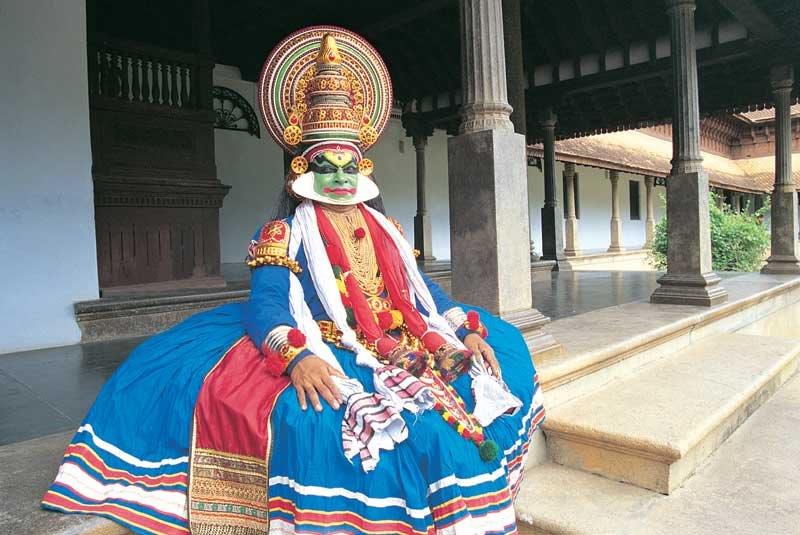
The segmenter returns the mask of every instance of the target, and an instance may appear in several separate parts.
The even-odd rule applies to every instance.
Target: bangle
[[[271,374],[276,375],[288,374],[296,361],[312,353],[305,346],[306,340],[305,336],[302,332],[295,328],[291,328],[285,334],[285,341],[277,347],[271,344],[264,347],[264,352],[266,359],[266,364]]]
[[[469,334],[477,334],[485,339],[488,335],[488,330],[480,320],[480,316],[477,311],[471,310],[467,312],[465,321],[463,323],[456,331],[457,336],[463,341]]]

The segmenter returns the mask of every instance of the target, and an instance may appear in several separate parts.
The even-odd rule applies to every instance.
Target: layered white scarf
[[[355,353],[357,364],[373,369],[376,394],[372,396],[373,408],[379,404],[385,409],[386,418],[382,421],[365,423],[352,409],[356,404],[364,404],[365,393],[362,385],[356,379],[335,379],[346,401],[345,417],[358,422],[349,429],[343,423],[343,436],[345,452],[350,459],[360,452],[364,469],[369,471],[378,463],[380,450],[392,448],[407,437],[407,430],[399,412],[405,410],[415,413],[431,408],[433,404],[432,394],[427,387],[420,389],[410,383],[415,380],[409,376],[402,378],[406,388],[400,391],[387,385],[387,381],[395,372],[378,361],[373,354],[358,342],[356,332],[349,326],[333,270],[320,234],[313,202],[307,199],[297,207],[290,234],[289,255],[294,260],[302,243],[306,255],[309,272],[319,299],[326,313],[342,334],[341,345]],[[448,322],[439,314],[431,293],[418,270],[412,247],[394,225],[382,213],[367,207],[373,217],[392,239],[400,254],[412,301],[416,300],[427,312],[423,317],[429,326],[457,348],[466,349]],[[521,401],[511,394],[499,378],[492,377],[479,359],[474,359],[471,371],[473,391],[476,395],[475,415],[481,425],[486,426],[497,417],[521,406]],[[307,304],[299,278],[292,272],[290,278],[289,301],[290,311],[299,328],[306,336],[308,349],[335,369],[343,373],[343,369],[324,340]],[[360,425],[374,424],[367,433]],[[413,396],[403,395],[408,390],[414,392]],[[366,435],[370,440],[359,440]]]

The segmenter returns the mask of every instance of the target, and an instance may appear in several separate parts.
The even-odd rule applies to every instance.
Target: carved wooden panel
[[[100,286],[104,287],[220,275],[220,256],[218,228],[218,210],[214,208],[177,209],[168,207],[159,208],[127,207],[98,207],[96,211],[97,246]]]
[[[211,60],[199,56],[123,43],[105,42],[90,48],[90,61],[97,60],[90,73],[90,111],[98,264],[100,287],[106,287],[214,276],[220,274],[219,220],[218,212],[228,188],[217,179],[214,155],[214,112],[211,106]]]

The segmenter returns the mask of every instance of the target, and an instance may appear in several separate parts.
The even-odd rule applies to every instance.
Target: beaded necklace
[[[378,263],[371,236],[366,230],[366,223],[359,209],[355,209],[345,212],[322,209],[339,237],[350,264],[351,271],[359,286],[365,294],[373,296],[382,295],[384,288],[383,280],[379,273]],[[362,232],[357,232],[360,228]]]

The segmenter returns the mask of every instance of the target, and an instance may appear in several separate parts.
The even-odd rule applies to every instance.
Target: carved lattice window
[[[215,128],[230,130],[244,131],[256,137],[260,138],[260,126],[257,117],[248,101],[241,95],[237,92],[229,88],[220,86],[214,86],[212,90],[213,106],[215,113]]]

